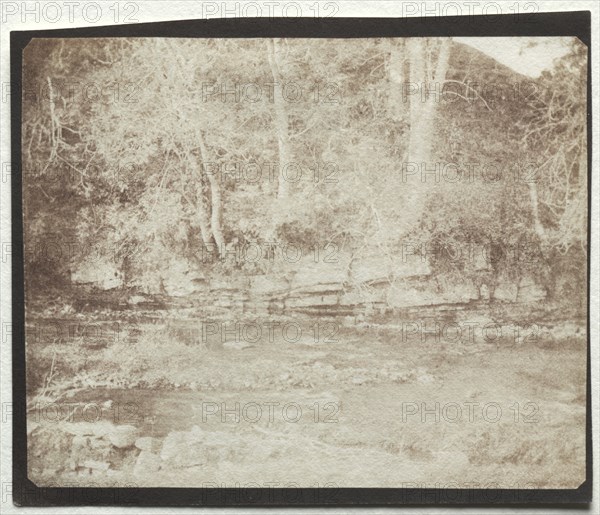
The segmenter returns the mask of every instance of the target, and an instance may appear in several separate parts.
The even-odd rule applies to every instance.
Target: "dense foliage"
[[[100,39],[94,40],[34,40],[26,50],[24,81],[23,167],[25,171],[25,227],[28,274],[38,285],[64,283],[74,271],[109,260],[128,283],[145,287],[178,270],[265,272],[272,262],[226,259],[247,244],[294,244],[305,250],[332,244],[349,253],[374,252],[398,253],[407,239],[440,249],[429,258],[440,275],[474,273],[476,266],[467,259],[448,259],[448,249],[477,244],[489,248],[495,274],[513,276],[530,268],[551,284],[556,277],[553,267],[576,263],[572,275],[580,282],[587,244],[586,48],[576,41],[555,68],[534,81],[518,75],[471,48],[455,43],[448,46],[434,40],[425,41],[419,61],[405,42],[382,40],[283,40]],[[427,175],[426,197],[413,196],[418,187],[406,173],[410,162],[409,134],[415,130],[415,97],[404,87],[416,72],[443,85],[442,94],[432,102],[431,151],[426,167],[438,171]],[[439,75],[444,52],[450,53],[446,69]],[[290,180],[282,192],[282,169]]]

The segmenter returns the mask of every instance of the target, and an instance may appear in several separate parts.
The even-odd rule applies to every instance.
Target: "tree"
[[[444,84],[459,83],[467,92],[469,79],[495,84],[513,84],[521,78],[488,57],[449,39],[408,38],[344,40],[267,40],[252,40],[230,39],[138,39],[78,41],[64,40],[41,45],[25,69],[26,80],[42,83],[52,101],[24,104],[24,164],[35,171],[35,181],[26,181],[27,231],[38,238],[48,232],[48,220],[58,218],[78,242],[82,252],[73,257],[73,266],[84,266],[86,250],[103,253],[136,284],[151,287],[178,270],[200,269],[228,273],[234,267],[252,273],[266,272],[271,264],[230,263],[224,258],[248,243],[301,245],[304,250],[333,244],[356,260],[372,254],[386,255],[392,264],[407,238],[419,237],[465,243],[476,238],[482,246],[501,240],[515,244],[541,229],[556,248],[585,242],[585,167],[584,136],[585,104],[579,88],[585,55],[565,60],[555,73],[539,80],[540,89],[551,93],[519,99],[477,95],[469,99],[454,88],[444,91]],[[547,160],[543,181],[534,184],[480,181],[436,184],[433,168],[450,160],[461,167],[471,162],[488,162],[501,169],[519,160],[532,161],[540,156]],[[96,98],[73,103],[59,94],[61,77],[99,86]],[[69,173],[74,179],[65,187],[49,180],[55,170]],[[76,211],[69,216],[57,213],[67,198]],[[300,98],[285,98],[284,87],[294,85]],[[246,173],[250,168],[259,171],[253,180]]]
[[[281,55],[281,43],[276,39],[269,39],[267,43],[268,49],[268,58],[273,80],[273,92],[274,112],[275,128],[279,151],[278,199],[286,199],[289,195],[289,183],[285,175],[286,168],[292,163],[292,156],[289,139],[289,122],[285,104],[283,79],[281,71],[282,56]]]
[[[436,180],[422,173],[435,166],[433,143],[438,128],[436,122],[441,93],[445,83],[449,60],[451,39],[409,38],[403,41],[389,41],[389,66],[391,114],[397,123],[406,123],[408,128],[408,144],[399,164],[400,170],[401,184],[396,186],[395,194],[406,207],[400,225],[400,233],[407,234],[418,222],[423,212],[423,207],[427,197],[435,187]],[[408,110],[401,109],[408,102]]]
[[[587,47],[574,37],[570,42],[570,52],[557,63],[553,70],[545,72],[540,79],[536,94],[529,101],[518,122],[520,148],[536,166],[530,171],[527,183],[530,194],[531,211],[536,233],[542,243],[566,253],[574,244],[584,248],[587,240],[587,183],[588,179],[587,160],[587,102]]]

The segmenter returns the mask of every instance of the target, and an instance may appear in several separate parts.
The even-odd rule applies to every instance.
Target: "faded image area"
[[[39,486],[239,487],[316,488],[328,500],[341,487],[575,489],[585,480],[588,253],[587,48],[576,38],[512,38],[250,39],[183,39],[171,38],[33,39],[24,53],[22,150],[25,268],[28,477]]]

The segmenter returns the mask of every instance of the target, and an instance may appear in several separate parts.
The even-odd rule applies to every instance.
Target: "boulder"
[[[87,436],[79,435],[75,435],[72,441],[72,445],[74,449],[87,447],[91,437]]]
[[[74,284],[91,284],[96,287],[105,290],[116,288],[123,286],[123,275],[114,261],[108,256],[103,256],[96,252],[92,254],[75,269],[71,275],[71,279]]]
[[[204,442],[204,434],[198,426],[194,426],[190,432],[171,432],[164,441],[160,456],[163,462],[171,468],[183,468],[204,465],[208,462],[209,456],[209,451]]]
[[[393,268],[390,258],[383,255],[375,255],[373,256],[361,256],[353,261],[351,271],[351,281],[359,284],[362,283],[370,283],[385,280],[389,277]]]
[[[160,451],[160,442],[156,438],[148,437],[139,437],[135,442],[135,446],[139,449],[143,451],[152,452],[154,453]]]
[[[122,449],[133,446],[139,436],[139,431],[135,426],[129,425],[115,426],[106,436],[113,446]]]
[[[518,290],[517,285],[513,283],[506,282],[502,282],[495,288],[493,298],[496,300],[508,302],[514,302],[517,300]]]
[[[194,425],[190,431],[191,432],[187,433],[187,438],[188,442],[193,442],[191,443],[197,442],[203,439],[204,433],[198,425]]]
[[[187,446],[186,432],[180,432],[174,431],[169,433],[163,442],[162,448],[160,456],[163,461],[170,461],[177,457],[178,454],[184,451]]]
[[[547,294],[545,289],[540,285],[536,283],[533,279],[529,278],[523,278],[520,284],[519,292],[517,301],[519,302],[530,303],[539,301],[544,299]]]
[[[309,289],[311,292],[314,285],[329,285],[329,291],[336,291],[340,289],[343,282],[347,280],[347,269],[349,261],[349,256],[334,253],[332,249],[325,250],[315,261],[315,257],[312,253],[304,257],[294,266],[296,273],[291,282],[291,290]]]
[[[84,467],[90,469],[102,471],[105,471],[109,469],[110,465],[111,464],[105,461],[90,460],[86,460],[83,464]]]
[[[148,451],[144,450],[139,454],[134,467],[133,473],[135,477],[142,477],[151,474],[156,473],[160,469],[161,465],[161,457],[158,455]]]
[[[432,289],[420,289],[413,287],[393,287],[388,294],[388,302],[391,307],[395,308],[399,308],[417,306],[423,306],[434,305],[439,302],[440,295]]]

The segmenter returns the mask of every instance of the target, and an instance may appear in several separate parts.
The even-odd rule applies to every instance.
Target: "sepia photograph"
[[[588,47],[576,36],[437,37],[58,37],[32,37],[22,52],[20,145],[23,247],[24,357],[27,480],[44,488],[195,488],[209,496],[221,489],[237,489],[239,503],[249,502],[253,489],[285,489],[284,503],[333,504],[344,489],[483,490],[532,491],[578,490],[588,477],[588,316],[589,294]],[[314,497],[295,501],[304,488]]]

